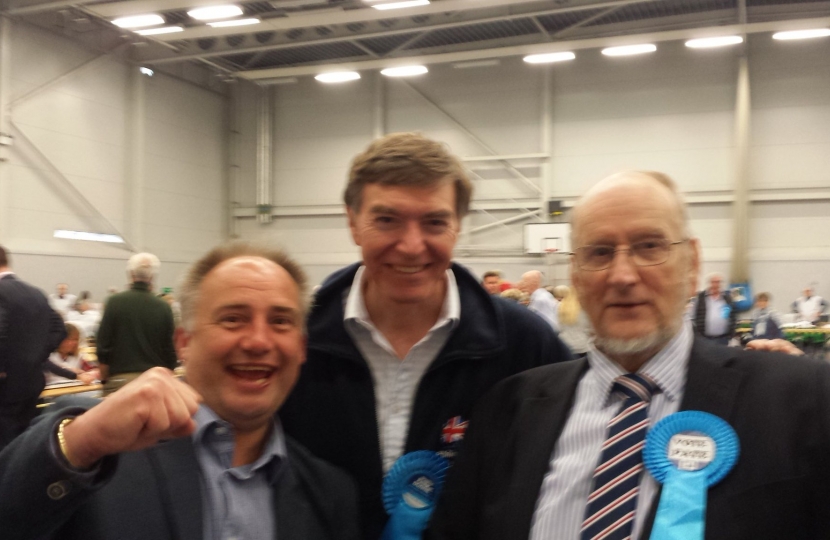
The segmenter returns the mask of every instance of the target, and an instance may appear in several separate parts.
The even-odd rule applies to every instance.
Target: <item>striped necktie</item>
[[[649,423],[647,414],[649,402],[656,389],[656,383],[645,375],[628,373],[615,379],[612,391],[621,393],[626,397],[621,409],[608,425],[607,436],[602,448],[601,456],[593,477],[593,488],[589,496],[579,540],[623,540],[631,537],[640,477],[643,468],[642,451]]]

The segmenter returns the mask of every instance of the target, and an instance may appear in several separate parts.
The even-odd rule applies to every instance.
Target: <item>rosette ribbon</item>
[[[708,488],[720,482],[728,473],[737,461],[739,453],[739,441],[736,433],[726,421],[714,415],[699,411],[683,411],[666,417],[656,424],[647,434],[643,457],[644,463],[655,479],[663,485],[650,540],[703,540]],[[684,449],[684,445],[691,445],[691,450]]]
[[[422,532],[426,527],[443,485],[445,475],[449,465],[446,459],[434,452],[423,450],[405,454],[395,462],[384,480],[382,491],[383,506],[390,517],[380,540],[420,540]]]

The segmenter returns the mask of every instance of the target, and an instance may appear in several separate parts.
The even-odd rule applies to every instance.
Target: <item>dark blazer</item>
[[[681,410],[702,410],[724,418],[736,430],[741,444],[739,461],[726,478],[708,491],[705,538],[709,540],[830,539],[830,404],[830,365],[812,359],[726,348],[697,337],[693,346]],[[482,400],[473,416],[464,444],[465,448],[452,470],[425,540],[462,539],[527,540],[537,499],[554,447],[572,407],[577,384],[588,368],[586,359],[533,369],[504,381]],[[657,506],[655,498],[641,538],[649,537]]]
[[[10,274],[0,280],[0,449],[14,437],[23,431],[36,413],[35,405],[44,385],[43,364],[66,336],[63,320],[50,306],[43,292]]]
[[[201,491],[201,473],[191,440],[187,437],[164,442],[148,449],[105,459],[98,475],[86,481],[70,478],[50,452],[57,424],[63,417],[84,412],[82,408],[67,408],[40,418],[0,454],[0,530],[4,540],[44,539],[75,540],[201,540],[203,533],[203,515]],[[359,537],[356,490],[351,479],[343,472],[314,457],[296,442],[287,438],[288,467],[282,471],[274,486],[274,510],[276,518],[276,535],[279,540],[355,540]]]

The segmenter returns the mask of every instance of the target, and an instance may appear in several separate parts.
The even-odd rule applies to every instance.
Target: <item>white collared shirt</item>
[[[588,353],[589,369],[578,384],[572,409],[554,449],[550,465],[542,484],[533,517],[530,540],[578,540],[593,480],[593,474],[601,455],[601,448],[606,438],[608,424],[618,411],[624,398],[611,392],[614,380],[627,372],[595,348],[592,343]],[[678,410],[684,394],[688,362],[693,341],[692,323],[684,322],[680,331],[661,351],[642,366],[638,373],[645,373],[656,382],[660,390],[652,397],[648,410],[649,426]],[[651,500],[657,491],[657,482],[645,469],[641,476],[632,537],[638,538],[651,506]]]
[[[422,377],[443,347],[460,318],[460,299],[455,277],[451,270],[446,271],[447,286],[445,299],[437,321],[421,340],[412,347],[403,360],[399,359],[390,343],[371,321],[362,292],[363,277],[365,266],[361,266],[357,271],[345,304],[344,315],[344,326],[367,363],[373,379],[377,422],[384,472],[388,471],[394,463],[403,453],[416,391]]]
[[[723,294],[719,294],[716,298],[707,293],[705,296],[706,306],[706,314],[704,335],[712,337],[717,337],[725,335],[729,330],[729,315],[725,312],[727,305]]]

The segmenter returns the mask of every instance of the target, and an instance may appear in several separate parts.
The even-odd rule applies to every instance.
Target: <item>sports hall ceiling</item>
[[[412,64],[477,62],[502,57],[634,43],[647,39],[652,42],[729,34],[743,34],[830,26],[830,1],[777,0],[434,0],[428,5],[392,10],[375,10],[372,5],[393,0],[268,0],[236,2],[244,13],[237,18],[256,18],[261,22],[247,26],[212,28],[186,14],[195,7],[230,3],[226,0],[129,0],[111,1],[63,0],[10,0],[4,9],[7,16],[59,32],[104,51],[117,49],[139,64],[154,67],[186,62],[203,64],[227,77],[242,77],[263,82],[339,69],[371,69]],[[110,24],[115,18],[155,12],[164,18],[163,26],[181,26],[181,32],[143,36]]]

